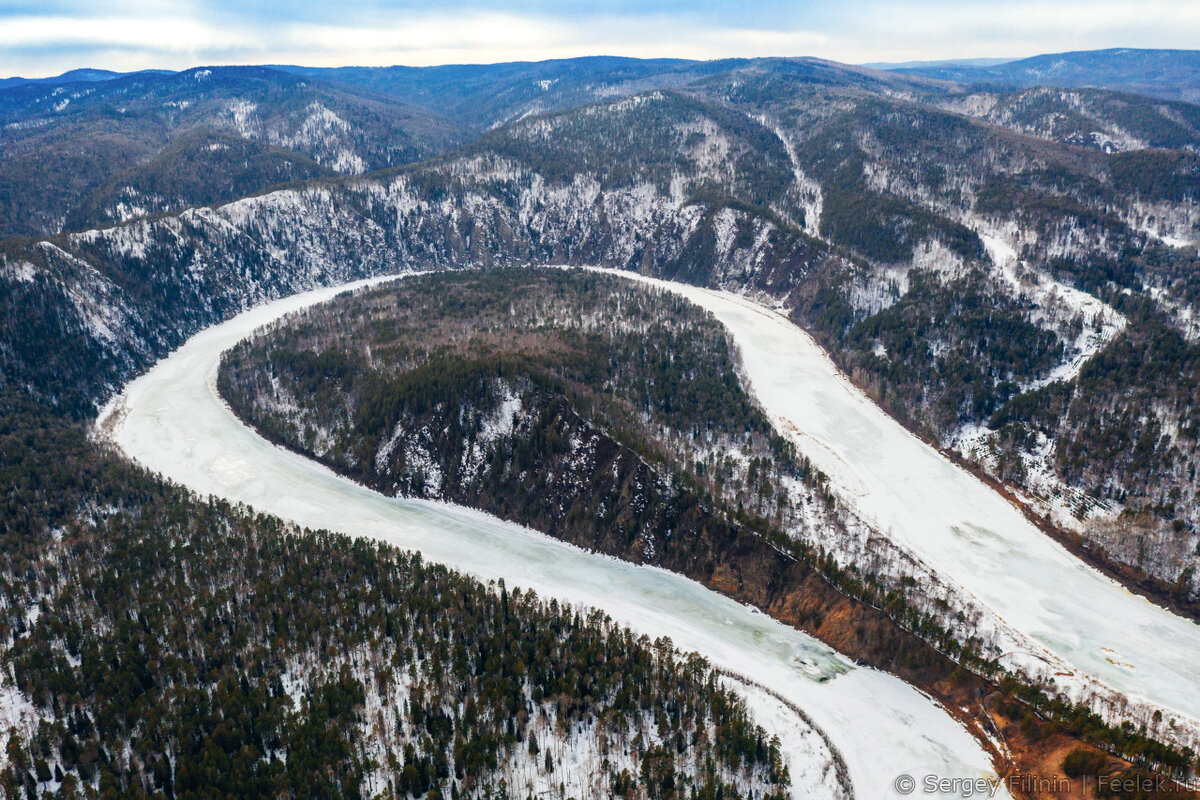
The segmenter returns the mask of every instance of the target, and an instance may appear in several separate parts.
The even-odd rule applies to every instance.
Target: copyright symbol
[[[906,796],[912,794],[916,787],[916,782],[914,778],[907,774],[901,774],[894,779],[893,784],[895,790],[899,795]]]

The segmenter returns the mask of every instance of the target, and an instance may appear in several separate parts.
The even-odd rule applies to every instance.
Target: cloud
[[[74,45],[90,47],[124,48],[168,52],[175,50],[195,51],[240,48],[250,44],[253,40],[243,32],[222,30],[198,20],[179,17],[142,17],[116,16],[96,17],[36,16],[6,17],[0,24],[0,47],[34,49],[41,47],[67,48]]]
[[[391,21],[376,20],[373,24],[319,24],[311,21],[248,25],[238,28],[184,16],[107,17],[25,16],[0,20],[0,47],[9,61],[0,60],[0,70],[44,75],[79,65],[79,54],[105,54],[109,60],[96,66],[120,69],[179,68],[211,63],[302,63],[310,66],[470,63],[557,58],[602,54],[653,57],[707,58],[772,54],[793,56],[823,45],[828,38],[820,32],[712,25],[667,15],[628,18],[603,16],[569,19],[547,16],[518,15],[483,11],[465,15],[458,13],[396,14]]]
[[[924,2],[918,11],[910,4],[874,1],[864,13],[851,41],[846,40],[847,49],[861,54],[861,60],[939,59],[988,56],[1026,56],[1049,52],[1116,47],[1177,48],[1194,49],[1200,41],[1200,4],[1165,0],[1012,0],[987,5],[976,2]]]
[[[618,0],[605,4],[535,0],[475,0],[471,8],[419,0],[378,0],[359,6],[300,0],[189,0],[132,0],[109,14],[82,0],[10,0],[0,12],[0,74],[48,75],[81,65],[116,69],[177,68],[213,63],[300,63],[309,65],[478,63],[604,54],[650,57],[716,58],[767,55],[814,55],[848,62],[1022,55],[1109,46],[1192,47],[1200,40],[1200,4],[1163,0],[989,0],[923,0],[901,3],[888,0],[845,0],[836,4],[811,0],[772,0],[748,5],[702,0],[683,6],[670,0]]]
[[[467,18],[437,15],[408,19],[395,25],[368,28],[305,24],[287,27],[282,33],[279,46],[302,57],[320,58],[330,63],[351,63],[428,65],[463,60],[478,62],[539,59],[601,54],[652,57],[706,58],[771,54],[797,54],[824,43],[827,37],[816,32],[704,26],[664,16],[629,19],[602,17],[572,20],[484,13]]]

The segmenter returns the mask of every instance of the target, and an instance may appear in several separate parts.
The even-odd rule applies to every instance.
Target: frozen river
[[[1073,676],[1058,675],[1058,683],[1084,687],[1098,682],[1123,694],[1181,714],[1181,723],[1192,726],[1200,716],[1200,627],[1147,601],[1077,559],[1035,527],[1006,499],[909,433],[851,384],[809,335],[782,315],[738,295],[660,281],[647,281],[674,291],[713,313],[727,327],[742,352],[745,374],[755,395],[779,430],[830,477],[850,505],[945,579],[971,595],[1051,660]],[[1031,663],[1026,652],[1010,656]]]
[[[873,800],[891,795],[897,776],[985,777],[994,774],[985,752],[966,730],[926,696],[892,676],[856,666],[812,638],[678,575],[588,553],[530,530],[472,510],[447,505],[388,498],[360,486],[303,457],[269,444],[235,418],[216,394],[215,380],[221,353],[259,327],[284,314],[331,297],[339,290],[322,289],[264,305],[198,334],[127,387],[102,414],[99,427],[131,458],[204,496],[216,495],[304,525],[387,541],[485,580],[501,578],[549,597],[603,609],[616,620],[652,637],[669,636],[678,647],[701,653],[715,665],[741,673],[805,710],[844,755],[858,799]],[[828,754],[815,752],[789,754],[800,790],[821,796],[819,771]],[[765,726],[798,725],[775,714],[761,720]],[[820,740],[779,731],[784,742]],[[728,300],[736,314],[752,313]]]

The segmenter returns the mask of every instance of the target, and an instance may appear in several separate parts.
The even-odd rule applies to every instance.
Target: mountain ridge
[[[968,83],[1025,86],[1095,87],[1125,91],[1170,100],[1180,100],[1194,103],[1200,100],[1200,50],[1110,48],[1103,50],[1079,51],[1040,55],[987,66],[940,64],[894,69],[899,73]]]

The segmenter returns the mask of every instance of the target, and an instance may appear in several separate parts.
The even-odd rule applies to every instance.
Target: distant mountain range
[[[522,98],[548,108],[557,104],[569,108],[571,99],[596,89],[595,82],[599,77],[610,92],[632,93],[642,87],[685,84],[704,74],[723,71],[748,63],[749,59],[731,59],[703,62],[684,59],[642,59],[601,56],[575,59],[466,65],[320,68],[290,65],[269,65],[271,69],[365,88],[419,105],[439,105],[443,111],[478,124],[498,107]],[[1048,86],[1103,88],[1189,102],[1200,102],[1200,50],[1114,48],[1110,49],[1045,54],[1023,59],[985,58],[865,63],[861,67],[961,83],[1027,87]],[[0,90],[28,84],[53,85],[107,81],[138,74],[170,74],[165,70],[147,70],[140,73],[84,68],[45,78],[12,77],[0,79]]]
[[[273,67],[288,73],[374,91],[411,104],[427,107],[469,128],[481,129],[511,122],[523,116],[559,110],[610,97],[626,96],[650,89],[679,87],[708,75],[734,69],[750,62],[745,58],[702,62],[677,59],[644,59],[612,57],[591,57],[574,59],[477,65],[314,68],[294,66]]]
[[[27,78],[17,76],[0,79],[0,90],[28,84],[60,85],[69,83],[102,82],[141,73],[137,72],[117,72],[103,69],[81,68],[68,71],[56,76],[40,78]],[[140,72],[146,74],[172,74],[171,70],[146,70]]]
[[[1200,50],[1156,50],[1123,48],[1048,54],[989,65],[976,63],[946,62],[931,62],[924,64],[896,65],[891,69],[904,74],[967,83],[979,83],[1025,87],[1040,86],[1091,87],[1130,92],[1159,98],[1192,102],[1200,101]]]
[[[1006,63],[1017,60],[1013,58],[971,58],[969,59],[959,59],[893,62],[871,62],[862,64],[863,67],[888,71],[902,69],[961,67],[989,67]]]

